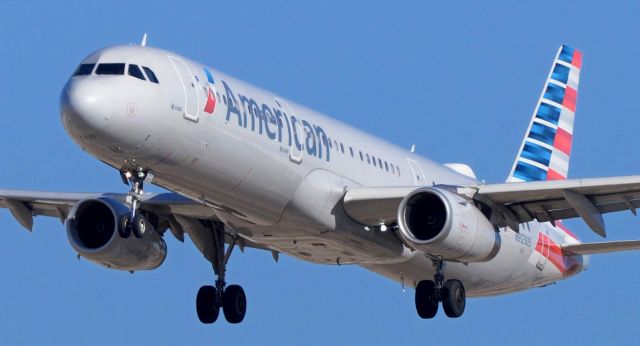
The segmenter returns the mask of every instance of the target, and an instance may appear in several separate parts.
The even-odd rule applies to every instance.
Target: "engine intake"
[[[415,190],[403,198],[398,210],[398,224],[402,240],[411,248],[420,251],[449,260],[464,262],[479,262],[488,261],[496,255],[500,247],[500,238],[493,226],[473,203],[459,196],[444,189],[433,187],[426,187]]]
[[[160,234],[153,230],[147,231],[141,239],[131,236],[123,239],[118,232],[119,228],[124,226],[122,221],[129,213],[129,208],[124,204],[110,197],[102,196],[103,197],[86,199],[79,202],[72,208],[65,223],[70,244],[79,255],[93,262],[113,269],[128,270],[149,270],[154,269],[161,265],[166,257],[167,247]]]

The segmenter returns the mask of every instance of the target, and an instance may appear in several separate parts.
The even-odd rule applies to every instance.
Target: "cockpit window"
[[[142,72],[138,66],[138,65],[133,64],[129,64],[128,69],[128,75],[132,76],[141,80],[145,80],[145,78]]]
[[[73,76],[79,76],[90,75],[94,68],[96,64],[95,63],[93,64],[83,64],[79,65],[75,72],[74,72]]]
[[[154,83],[158,84],[159,82],[154,72],[149,68],[145,66],[143,66],[143,68],[149,80],[150,81]]]
[[[102,63],[100,64],[99,64],[96,70],[96,74],[101,75],[123,75],[125,70],[125,64],[123,63]]]

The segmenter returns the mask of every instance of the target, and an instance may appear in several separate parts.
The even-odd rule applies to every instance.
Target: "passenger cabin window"
[[[138,65],[133,64],[129,64],[128,69],[128,75],[144,81],[146,79],[145,78],[141,70],[138,66]]]
[[[364,157],[362,151],[359,151],[359,155],[361,159],[361,161],[364,161]]]
[[[96,64],[95,63],[93,64],[83,64],[79,65],[75,72],[74,71],[73,76],[79,76],[90,75],[92,72]]]
[[[125,69],[125,64],[123,63],[102,63],[100,64],[99,64],[96,70],[96,74],[101,75],[124,75]]]
[[[154,83],[159,84],[159,81],[156,76],[154,72],[149,68],[145,66],[142,67],[147,76],[148,80]]]
[[[354,156],[354,152],[352,147],[349,147],[350,154],[353,158]]]

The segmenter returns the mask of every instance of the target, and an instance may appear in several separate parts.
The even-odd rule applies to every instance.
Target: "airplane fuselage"
[[[214,69],[167,51],[141,46],[117,46],[98,51],[81,61],[89,67],[94,64],[134,64],[151,68],[159,83],[128,75],[128,69],[98,75],[96,65],[87,73],[71,77],[62,94],[62,120],[67,131],[77,144],[93,156],[119,170],[148,169],[153,175],[153,183],[198,201],[212,208],[216,215],[242,237],[303,260],[323,264],[356,264],[410,286],[434,275],[432,260],[423,253],[410,250],[390,229],[365,227],[351,219],[342,208],[340,202],[347,186],[408,186],[463,185],[477,183],[475,179],[271,93],[247,84]],[[559,224],[531,222],[521,225],[518,233],[506,228],[498,232],[500,240],[498,253],[487,262],[471,263],[445,262],[446,277],[463,281],[469,296],[494,295],[544,285],[578,273],[586,268],[586,256],[564,256],[559,246],[578,243],[578,238]]]

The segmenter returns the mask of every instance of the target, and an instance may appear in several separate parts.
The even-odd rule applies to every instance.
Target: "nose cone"
[[[62,92],[60,104],[61,110],[61,118],[65,128],[72,136],[84,136],[97,133],[106,128],[112,115],[112,103],[111,96],[108,89],[98,80],[87,78],[73,79],[69,81]]]

